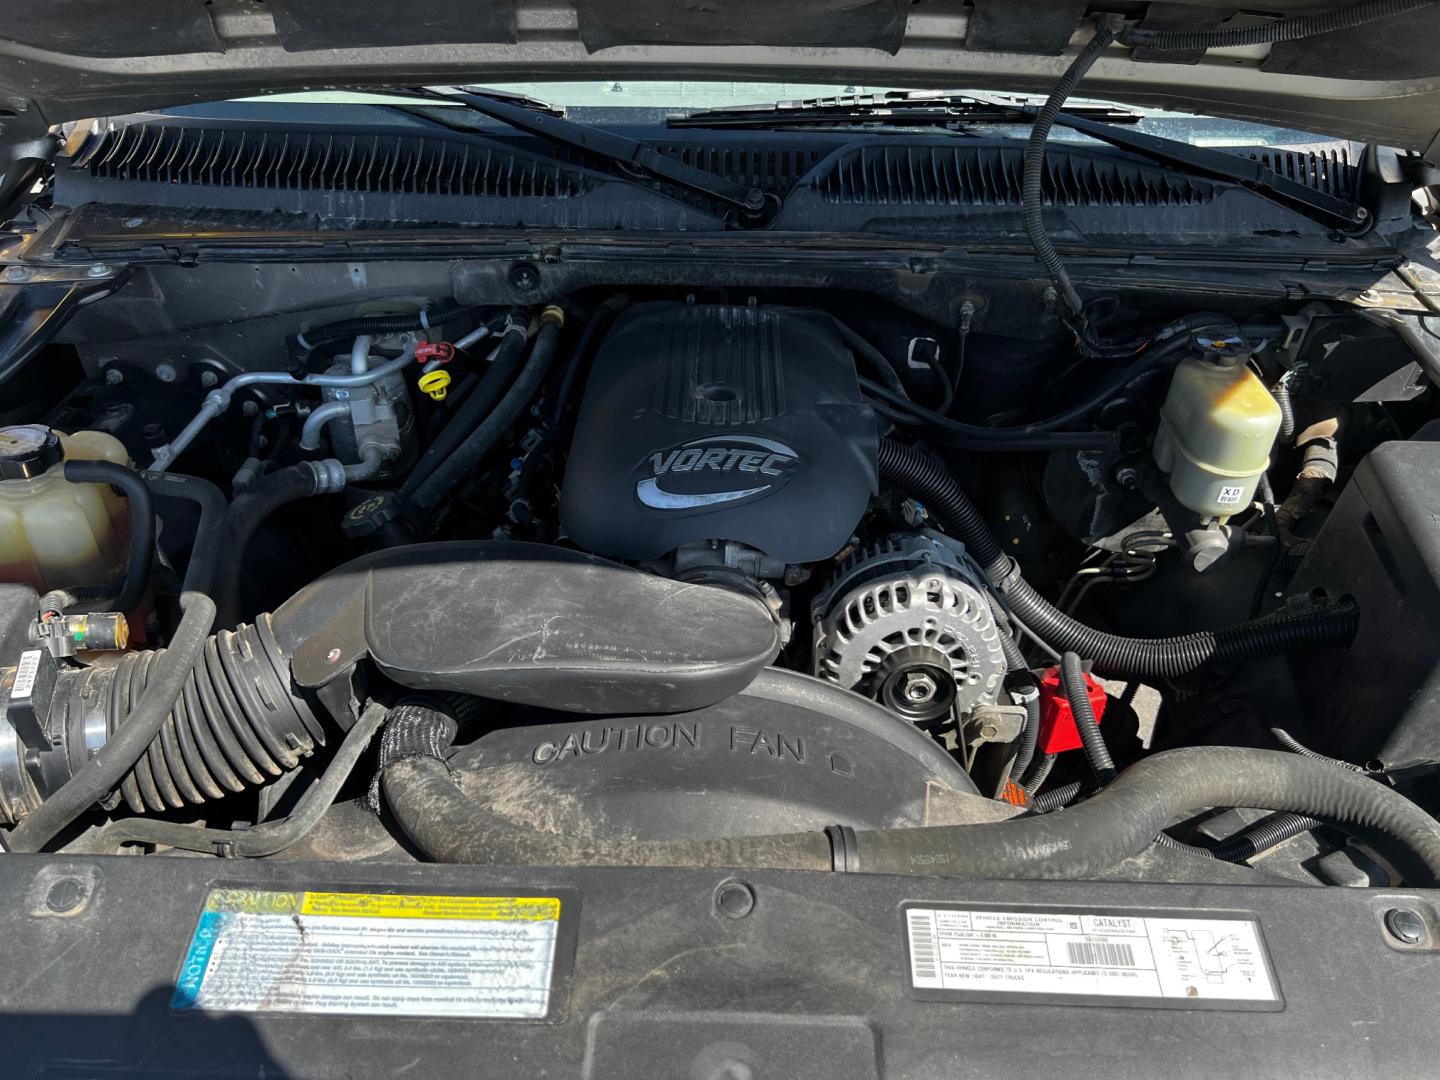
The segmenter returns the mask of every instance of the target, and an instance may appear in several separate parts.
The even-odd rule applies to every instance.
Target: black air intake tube
[[[160,730],[102,805],[111,809],[122,801],[133,813],[155,812],[199,804],[266,783],[292,769],[324,741],[323,728],[304,700],[290,688],[289,661],[273,638],[268,614],[255,625],[210,635]],[[66,739],[72,768],[78,768],[97,743],[109,742],[124,725],[156,668],[163,651],[126,652],[114,666],[96,666],[60,675],[56,695],[67,702]]]
[[[1013,562],[1005,555],[977,508],[946,469],[926,454],[892,440],[881,440],[878,458],[881,478],[922,503],[942,530],[964,543],[1020,622],[1054,649],[1093,658],[1097,672],[1127,677],[1166,678],[1187,674],[1212,663],[1230,663],[1310,645],[1349,643],[1358,625],[1358,611],[1350,604],[1304,614],[1275,616],[1218,630],[1160,639],[1129,638],[1100,631],[1075,620],[1052,605],[1021,578]]]

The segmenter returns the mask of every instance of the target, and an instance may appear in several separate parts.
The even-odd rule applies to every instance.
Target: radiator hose
[[[1070,651],[1093,659],[1096,670],[1105,674],[1143,679],[1179,677],[1213,663],[1230,663],[1312,645],[1349,643],[1358,625],[1358,610],[1351,604],[1299,614],[1273,616],[1215,631],[1204,631],[1176,637],[1151,639],[1122,637],[1089,627],[1057,609],[1022,579],[1012,559],[1006,556],[973,502],[945,468],[927,454],[892,440],[881,440],[878,458],[881,481],[895,486],[923,504],[941,530],[964,543],[1015,617],[1039,638],[1059,652]]]
[[[1090,800],[1063,813],[975,825],[915,827],[859,832],[837,825],[822,832],[708,839],[642,840],[630,837],[576,836],[517,828],[461,792],[445,764],[455,724],[436,709],[414,708],[403,722],[393,716],[382,741],[382,792],[399,825],[422,852],[438,862],[525,866],[665,866],[761,868],[957,877],[1079,879],[1099,873],[1146,849],[1170,822],[1212,806],[1240,806],[1297,812],[1323,819],[1366,841],[1386,856],[1410,883],[1422,887],[1440,882],[1440,824],[1399,793],[1357,774],[1280,752],[1226,747],[1188,748],[1163,752],[1136,763]]]

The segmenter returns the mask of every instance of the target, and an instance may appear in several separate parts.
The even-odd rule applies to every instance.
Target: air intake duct
[[[289,677],[289,659],[275,640],[268,614],[254,624],[210,635],[157,735],[101,805],[108,810],[123,805],[132,813],[159,812],[203,803],[267,783],[295,767],[325,741],[323,727]],[[53,749],[29,754],[19,745],[0,747],[0,758],[12,767],[0,769],[0,815],[14,822],[32,810],[92,758],[128,720],[164,651],[147,650],[120,654],[115,663],[55,671],[46,723]]]

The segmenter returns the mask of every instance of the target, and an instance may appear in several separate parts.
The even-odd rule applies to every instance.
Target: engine
[[[1296,590],[1285,585],[1311,543],[1335,469],[1341,410],[1321,398],[1292,447],[1276,439],[1304,351],[1275,356],[1279,329],[1203,314],[1152,326],[1113,357],[1071,355],[1090,346],[1056,330],[1044,374],[1028,373],[1021,314],[975,343],[961,304],[957,332],[878,300],[786,292],[692,295],[658,286],[630,299],[592,292],[524,306],[457,302],[281,316],[253,335],[206,330],[203,362],[170,342],[115,343],[117,321],[96,322],[79,342],[87,378],[0,432],[0,828],[23,849],[77,820],[94,825],[97,851],[139,845],[227,854],[274,854],[313,829],[312,854],[347,850],[346,791],[388,811],[365,828],[437,859],[743,865],[752,840],[761,866],[950,866],[964,852],[885,846],[889,835],[1045,813],[1102,791],[1122,766],[1220,722],[1240,744],[1294,704],[1296,687],[1257,691],[1281,666],[1264,658],[1345,647],[1375,576],[1342,574],[1350,547],[1319,536]],[[1394,734],[1333,722],[1355,746],[1425,747],[1432,726],[1419,705]],[[1402,481],[1373,469],[1359,474],[1388,507]],[[1414,550],[1404,515],[1386,515],[1389,550]],[[1277,505],[1272,460],[1296,469]],[[1407,657],[1407,688],[1432,665]],[[1350,499],[1336,529],[1365,518]],[[293,800],[278,780],[306,778]],[[289,826],[266,821],[293,804]]]
[[[737,544],[752,550],[749,559],[729,551],[730,566],[744,560],[759,577],[784,577],[785,568],[827,560],[847,545],[876,488],[876,416],[859,391],[854,360],[823,313],[731,306],[662,303],[638,306],[622,316],[598,350],[579,413],[560,502],[561,524],[578,545],[599,554],[629,560],[654,560],[699,547],[702,551],[677,556],[681,570],[713,558],[709,552]]]

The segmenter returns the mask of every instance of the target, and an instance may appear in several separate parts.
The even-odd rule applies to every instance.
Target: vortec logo
[[[789,447],[776,441],[748,435],[729,435],[693,440],[667,451],[650,454],[648,461],[650,476],[637,482],[636,493],[641,503],[653,509],[664,510],[692,509],[734,502],[766,493],[780,486],[800,463],[800,457]],[[666,477],[674,478],[668,485],[661,482]]]

